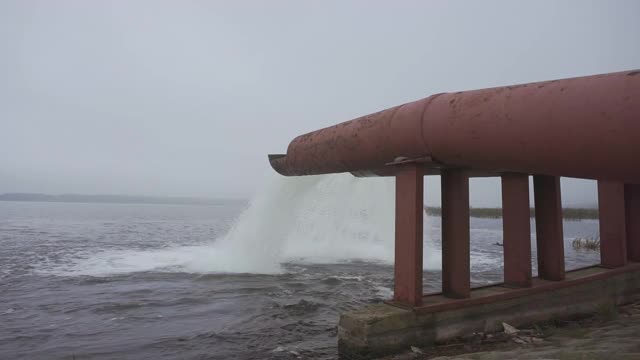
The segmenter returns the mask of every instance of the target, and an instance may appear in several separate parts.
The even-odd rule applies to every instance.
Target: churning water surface
[[[0,359],[193,359],[336,358],[336,326],[339,314],[392,296],[394,199],[393,178],[358,179],[346,174],[295,178],[275,177],[250,204],[222,202],[218,205],[156,205],[0,202]],[[480,285],[501,281],[502,259],[501,220],[473,218],[472,223],[472,284]],[[440,218],[425,217],[425,290],[436,291],[441,287]],[[596,221],[565,221],[566,265],[573,268],[598,262],[598,253],[573,251],[569,243],[574,237],[598,235]]]

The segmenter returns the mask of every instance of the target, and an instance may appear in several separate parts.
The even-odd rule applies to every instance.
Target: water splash
[[[248,209],[239,219],[234,228],[214,247],[234,260],[235,267],[228,263],[216,263],[217,270],[236,272],[274,273],[282,270],[281,263],[288,262],[330,263],[358,260],[392,263],[394,255],[394,227],[395,191],[393,178],[356,178],[347,174],[289,178],[277,176],[270,181],[269,186],[256,197]],[[441,268],[440,250],[427,251],[425,258],[425,267],[430,269]],[[428,240],[426,246],[434,250]]]
[[[161,271],[203,273],[252,273],[275,274],[284,272],[282,264],[290,262],[331,263],[357,260],[392,263],[394,254],[394,178],[356,178],[348,174],[288,178],[275,175],[266,182],[265,186],[252,201],[227,234],[209,245],[177,246],[153,250],[129,250],[107,251],[90,255],[65,267],[65,273],[99,276],[111,274],[147,271]],[[426,238],[425,268],[436,269],[441,267],[440,252]],[[429,228],[428,218],[424,230]]]

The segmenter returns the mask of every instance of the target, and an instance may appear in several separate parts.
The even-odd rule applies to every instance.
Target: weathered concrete
[[[528,329],[519,329],[519,333],[509,335],[504,333],[486,334],[479,333],[456,342],[441,346],[423,348],[416,351],[408,349],[404,353],[383,357],[378,360],[417,360],[421,359],[442,360],[510,360],[517,359],[592,360],[605,360],[640,359],[640,301],[617,307],[607,306],[591,316],[587,316],[572,320],[544,322]]]
[[[506,322],[517,327],[554,318],[563,318],[595,312],[605,304],[623,304],[640,299],[640,269],[637,264],[631,264],[624,269],[608,270],[596,267],[567,273],[567,280],[560,282],[551,282],[554,286],[543,291],[519,292],[499,286],[472,290],[471,300],[478,299],[469,303],[467,298],[467,305],[446,307],[433,305],[433,301],[425,301],[426,307],[413,309],[404,309],[386,304],[376,304],[341,316],[338,329],[339,339],[339,352],[342,359],[368,359],[405,350],[410,346],[427,346],[453,339],[474,332],[490,332],[501,331],[501,322]],[[482,297],[495,298],[490,302],[479,301]],[[511,298],[507,293],[522,294]],[[504,300],[495,301],[496,293]],[[443,310],[429,312],[429,307]],[[445,300],[451,302],[466,300]]]

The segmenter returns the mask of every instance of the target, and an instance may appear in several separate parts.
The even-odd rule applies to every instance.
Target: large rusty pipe
[[[381,169],[399,159],[429,158],[436,163],[448,166],[509,172],[613,180],[640,184],[640,166],[637,166],[640,153],[640,70],[614,73],[478,90],[439,94],[299,136],[290,143],[286,155],[270,156],[271,165],[280,174],[289,176],[347,172],[364,172]]]

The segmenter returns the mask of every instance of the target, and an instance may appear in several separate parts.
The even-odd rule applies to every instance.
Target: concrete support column
[[[625,187],[626,223],[627,247],[627,255],[629,261],[640,262],[640,184],[626,184]]]
[[[564,280],[565,276],[564,247],[561,196],[560,177],[541,175],[534,175],[534,194],[536,226],[537,257],[539,278],[556,281]]]
[[[598,187],[599,216],[600,228],[600,246],[601,266],[608,268],[613,268],[625,266],[627,258],[626,249],[626,228],[625,191],[624,184],[619,182],[598,180]]]
[[[424,166],[417,164],[405,164],[397,167],[396,180],[395,239],[395,267],[394,300],[403,303],[414,306],[418,306],[422,304],[423,288],[423,221],[424,207],[423,202]]]
[[[531,248],[530,207],[529,200],[529,188],[528,175],[522,174],[502,174],[502,184],[503,231],[504,267],[504,281],[506,285],[517,287],[530,287],[532,283]]]
[[[468,174],[464,170],[451,169],[443,171],[441,176],[442,196],[442,269],[443,295],[452,298],[468,298],[470,294],[470,241],[469,184]]]

